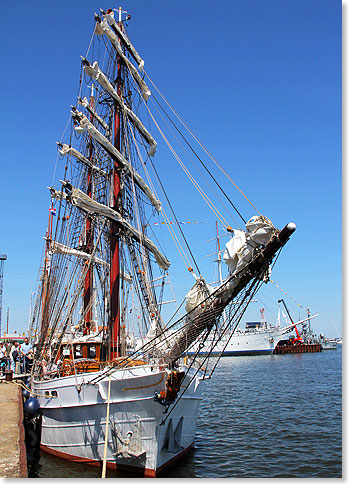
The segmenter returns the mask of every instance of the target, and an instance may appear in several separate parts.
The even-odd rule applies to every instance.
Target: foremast
[[[91,323],[93,316],[93,263],[89,265],[85,278],[84,285],[83,303],[85,325],[84,326],[84,334],[90,334],[91,327]],[[86,217],[85,238],[85,250],[87,254],[91,254],[93,249],[93,239],[94,237],[93,232],[92,219],[89,215]],[[93,172],[91,166],[88,166],[87,171],[87,188],[86,192],[88,196],[92,198],[93,194]],[[92,83],[91,90],[90,104],[91,110],[90,119],[93,123],[93,112],[95,105],[94,90],[94,86]],[[92,138],[90,135],[89,140],[89,161],[92,166],[93,154],[93,147]]]
[[[54,238],[52,232],[52,214],[50,213],[49,228],[46,234],[46,250],[42,280],[41,300],[40,337],[48,349],[52,341],[58,347],[67,331],[70,338],[85,336],[89,339],[93,322],[102,321],[104,350],[101,355],[103,360],[112,360],[125,353],[124,313],[121,309],[124,287],[123,281],[129,282],[132,278],[127,272],[125,263],[131,273],[135,273],[148,313],[145,318],[159,317],[159,312],[147,274],[150,251],[162,270],[167,270],[169,262],[145,234],[145,215],[130,208],[132,195],[137,204],[143,204],[143,196],[147,198],[158,213],[161,209],[161,204],[152,189],[137,170],[143,161],[137,145],[139,138],[147,156],[154,156],[157,143],[131,108],[131,85],[146,100],[151,92],[128,58],[129,53],[136,61],[140,70],[144,63],[124,33],[124,28],[121,17],[123,12],[119,8],[119,19],[116,23],[112,11],[103,12],[104,21],[96,15],[96,34],[112,44],[109,60],[104,67],[106,74],[98,66],[99,57],[92,65],[82,56],[82,76],[86,75],[92,80],[92,86],[80,79],[80,86],[92,88],[91,95],[82,99],[82,87],[79,92],[78,103],[85,109],[80,112],[75,105],[71,107],[72,129],[68,143],[57,142],[60,155],[67,158],[61,192],[51,187],[52,207],[58,203],[57,225]],[[53,260],[53,272],[49,270],[49,261]],[[98,324],[93,330],[101,330]],[[125,254],[127,247],[130,254]]]
[[[126,139],[129,134],[126,121],[132,123],[149,145],[148,156],[154,156],[156,149],[156,142],[139,119],[131,109],[130,92],[125,93],[127,76],[130,75],[138,86],[145,102],[151,93],[133,65],[125,55],[127,51],[138,64],[138,69],[142,70],[144,62],[139,55],[124,33],[124,28],[122,17],[123,12],[120,6],[118,12],[118,23],[114,20],[113,10],[102,11],[104,17],[103,21],[96,15],[96,34],[107,36],[116,51],[116,62],[117,68],[114,86],[107,79],[96,63],[91,66],[86,58],[83,62],[90,75],[95,77],[100,84],[111,97],[114,105],[113,128],[113,145],[117,152],[113,154],[113,163],[110,208],[123,217],[129,208],[123,206],[125,199],[123,177],[128,176],[151,201],[157,212],[161,211],[161,204],[144,181],[138,174],[127,158],[126,153],[130,156],[129,149],[129,144]],[[147,251],[150,250],[155,256],[157,262],[163,269],[168,268],[169,262],[159,252],[152,242],[145,236],[144,227],[139,227],[137,232],[123,220],[124,224],[111,219],[110,224],[110,282],[109,315],[110,360],[124,355],[126,332],[121,310],[121,287],[120,282],[123,269],[121,262],[121,240],[127,232],[143,247],[143,261],[140,269],[133,247],[132,242],[127,245],[145,305],[149,313],[151,327],[155,318],[155,325],[159,324],[159,312],[148,282],[148,274],[147,267],[148,258]]]

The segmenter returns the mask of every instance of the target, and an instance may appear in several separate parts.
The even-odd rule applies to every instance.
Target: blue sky
[[[314,324],[316,330],[334,336],[341,332],[342,308],[341,287],[341,202],[341,3],[334,0],[298,0],[292,1],[252,0],[169,2],[132,0],[121,4],[132,16],[128,29],[130,37],[145,61],[145,69],[171,103],[262,213],[281,229],[289,220],[297,223],[297,232],[283,251],[273,273],[273,279],[297,301],[321,314]],[[95,0],[49,2],[20,0],[16,2],[2,0],[0,4],[0,42],[2,69],[2,87],[0,207],[0,252],[9,256],[5,264],[2,327],[6,327],[6,311],[10,308],[10,330],[24,331],[27,326],[31,286],[35,285],[41,255],[49,201],[47,186],[51,185],[56,158],[56,145],[68,121],[70,105],[75,103],[80,69],[80,56],[86,53],[94,25],[94,14],[101,8],[117,8],[118,4],[101,4]],[[196,211],[179,196],[175,204],[180,220],[208,220],[201,240],[196,227],[188,228],[188,236],[194,247],[214,236],[214,219]],[[276,299],[282,295],[268,286],[262,291],[270,306],[270,320],[276,310]],[[255,213],[237,199],[248,219]],[[168,159],[159,154],[156,162],[161,170]],[[174,199],[178,189],[173,185],[168,188]],[[201,250],[202,254],[211,252],[208,246]],[[258,308],[249,317],[255,319]]]

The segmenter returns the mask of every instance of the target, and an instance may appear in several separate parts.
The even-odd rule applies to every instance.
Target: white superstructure
[[[267,323],[261,322],[245,329],[236,329],[232,335],[227,333],[221,339],[211,351],[212,345],[211,340],[207,340],[206,344],[199,352],[200,356],[208,354],[215,356],[239,356],[268,354],[272,354],[279,341],[282,340],[287,333],[291,332],[295,325],[300,325],[317,316],[314,316],[287,326],[282,327],[267,325]],[[194,346],[188,353],[189,355],[198,349]]]

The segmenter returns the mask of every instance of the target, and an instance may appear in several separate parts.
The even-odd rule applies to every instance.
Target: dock
[[[302,353],[306,353],[321,352],[322,348],[320,343],[309,344],[303,343],[299,343],[301,344],[291,344],[277,345],[273,352],[273,354],[287,354]]]
[[[6,382],[0,381],[0,453],[1,457],[0,462],[0,478],[28,478],[25,439],[25,433],[23,421],[23,404],[21,387],[13,382]]]

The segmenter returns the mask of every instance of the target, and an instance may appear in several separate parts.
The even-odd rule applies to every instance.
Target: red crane
[[[292,341],[293,344],[296,344],[296,342],[303,342],[303,340],[299,333],[297,328],[295,324],[294,328],[296,333],[296,338],[293,338]],[[284,300],[282,299],[278,300],[278,302],[279,303],[281,303],[282,302],[287,313],[292,324],[294,324],[294,322],[291,317],[290,313]]]

